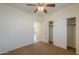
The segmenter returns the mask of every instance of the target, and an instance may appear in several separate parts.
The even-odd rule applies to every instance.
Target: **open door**
[[[53,21],[49,21],[49,43],[53,44]]]
[[[34,26],[34,42],[37,42],[37,23],[35,21]]]
[[[68,18],[67,21],[67,46],[68,50],[71,50],[76,52],[76,18],[74,17],[70,18]]]
[[[40,31],[41,27],[40,26],[40,22],[34,22],[34,42],[38,42],[40,40],[41,36],[40,35]]]

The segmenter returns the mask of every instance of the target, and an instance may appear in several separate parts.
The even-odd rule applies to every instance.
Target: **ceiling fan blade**
[[[34,12],[35,13],[39,10],[37,9],[35,9]]]
[[[26,5],[29,6],[36,6],[36,4],[27,3]]]
[[[50,7],[55,7],[55,4],[48,4],[45,6]]]
[[[44,12],[47,13],[47,11],[48,10],[44,9]]]
[[[37,3],[38,6],[43,6],[45,4],[43,3]]]

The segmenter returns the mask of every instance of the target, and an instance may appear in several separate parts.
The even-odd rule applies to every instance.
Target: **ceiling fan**
[[[37,4],[32,3],[28,3],[25,5],[30,6],[36,6],[35,10],[34,11],[35,14],[37,11],[45,11],[43,12],[47,13],[47,8],[50,7],[55,7],[55,4],[51,3],[35,3]]]

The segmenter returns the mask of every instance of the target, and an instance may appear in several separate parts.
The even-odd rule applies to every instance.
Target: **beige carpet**
[[[76,55],[76,53],[72,51],[61,48],[54,46],[51,44],[47,44],[43,42],[40,42],[33,44],[26,46],[25,46],[21,48],[16,49],[12,51],[5,53],[1,54],[4,55]]]

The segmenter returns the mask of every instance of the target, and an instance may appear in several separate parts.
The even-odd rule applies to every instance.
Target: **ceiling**
[[[34,6],[27,6],[26,3],[6,3],[6,5],[16,8],[17,8],[26,12],[30,13],[34,13],[33,10],[34,12],[35,8]],[[48,13],[52,13],[58,10],[71,5],[74,3],[56,3],[56,7],[55,8],[51,7],[53,8],[49,8],[47,9]],[[42,13],[40,14],[47,14],[43,12],[37,12],[36,14]]]

